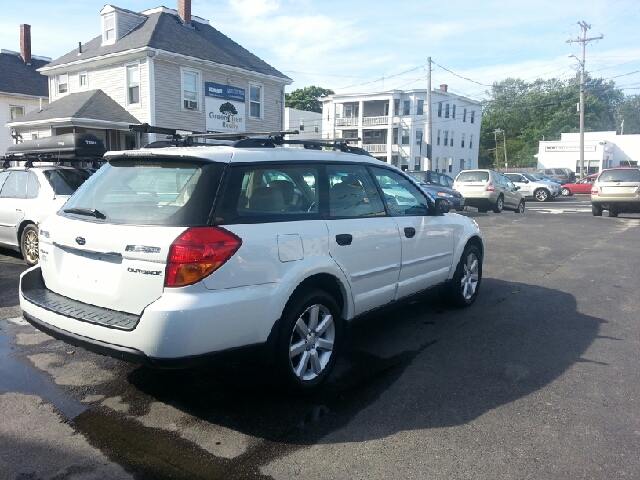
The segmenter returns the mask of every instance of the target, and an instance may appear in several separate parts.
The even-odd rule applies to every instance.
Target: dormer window
[[[115,42],[116,36],[116,22],[115,13],[111,13],[103,16],[103,44],[110,44]]]
[[[57,76],[57,88],[58,94],[63,94],[68,92],[68,74],[65,73]]]

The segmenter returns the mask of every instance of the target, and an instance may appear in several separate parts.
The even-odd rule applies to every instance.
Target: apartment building
[[[462,169],[478,168],[478,148],[482,114],[482,106],[479,102],[448,92],[448,85],[442,85],[432,92],[431,113],[427,107],[427,89],[395,90],[385,92],[364,94],[337,94],[323,98],[322,134],[324,138],[360,138],[358,145],[380,160],[406,170],[421,170],[430,169],[454,176]],[[426,130],[429,112],[431,116],[432,131],[431,155],[429,160]]]

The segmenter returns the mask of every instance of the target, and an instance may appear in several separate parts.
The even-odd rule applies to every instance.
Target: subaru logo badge
[[[85,245],[86,243],[86,241],[84,237],[78,236],[75,240],[78,245]]]

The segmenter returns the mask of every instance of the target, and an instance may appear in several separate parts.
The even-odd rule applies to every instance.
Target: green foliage
[[[494,135],[496,129],[506,130],[508,160],[509,166],[535,167],[537,162],[534,156],[538,151],[538,142],[542,140],[560,140],[560,133],[579,132],[579,113],[577,109],[580,92],[580,83],[579,76],[566,80],[551,79],[547,80],[538,79],[532,82],[511,78],[495,83],[488,93],[489,99],[484,107],[479,151],[479,165],[485,167],[496,167],[496,151],[498,158],[498,165],[504,166],[504,151],[502,134]],[[622,111],[627,112],[631,129],[640,127],[640,113],[638,113],[638,98],[633,104],[632,97],[625,99],[623,92],[615,86],[615,82],[587,77],[585,81],[585,131],[610,131],[618,129]],[[625,133],[633,133],[628,129],[625,121]],[[635,106],[636,115],[632,115]]]
[[[625,98],[618,111],[618,124],[621,125],[624,120],[624,127],[623,134],[640,134],[640,95],[633,95]]]
[[[322,113],[322,104],[319,98],[324,95],[330,95],[335,94],[333,90],[323,88],[314,86],[310,86],[302,89],[298,89],[285,95],[285,106],[296,109],[315,112]]]

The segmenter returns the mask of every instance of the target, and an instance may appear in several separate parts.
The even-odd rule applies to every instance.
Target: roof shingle
[[[48,77],[38,72],[37,69],[47,65],[48,61],[32,58],[31,65],[26,65],[21,56],[10,53],[0,53],[0,92],[14,94],[29,95],[48,98]]]

